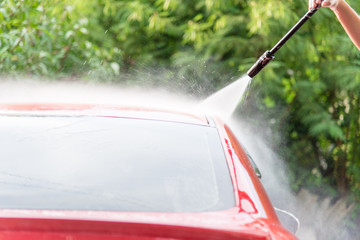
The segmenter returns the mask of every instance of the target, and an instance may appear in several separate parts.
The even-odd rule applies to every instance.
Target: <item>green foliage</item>
[[[51,74],[59,72],[80,72],[88,69],[101,67],[101,64],[96,61],[87,61],[83,59],[99,58],[103,60],[109,52],[100,48],[88,40],[89,30],[89,21],[87,17],[79,15],[75,6],[66,1],[60,0],[55,1],[45,0],[3,0],[0,4],[0,71],[8,73],[21,71],[29,73],[40,74]],[[109,60],[113,57],[114,56],[109,56]]]
[[[171,65],[171,58],[184,51],[190,51],[192,56],[201,56],[208,59],[223,60],[227,60],[230,55],[239,55],[239,50],[244,51],[246,49],[240,49],[235,46],[246,44],[246,19],[241,11],[244,1],[216,1],[212,0],[202,1],[185,1],[171,0],[143,1],[127,1],[107,0],[100,4],[105,9],[101,17],[102,25],[109,30],[111,34],[122,47],[128,66],[139,62],[149,64],[155,59],[159,63],[167,64]],[[230,63],[234,68],[239,64],[239,58],[234,58]]]

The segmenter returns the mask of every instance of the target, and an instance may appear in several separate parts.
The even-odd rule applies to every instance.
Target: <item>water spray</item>
[[[295,32],[300,29],[302,25],[314,15],[321,6],[321,2],[320,4],[316,5],[316,7],[309,10],[293,27],[269,52],[269,50],[264,53],[255,63],[249,70],[246,74],[251,78],[252,78],[260,72],[275,56],[274,56],[277,51],[292,37]]]

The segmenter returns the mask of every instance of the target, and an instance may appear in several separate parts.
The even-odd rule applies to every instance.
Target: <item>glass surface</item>
[[[119,118],[91,117],[68,117],[0,116],[0,208],[21,209],[103,210],[122,211],[187,212],[212,211],[234,207],[234,193],[222,146],[216,129],[212,127],[162,121]]]

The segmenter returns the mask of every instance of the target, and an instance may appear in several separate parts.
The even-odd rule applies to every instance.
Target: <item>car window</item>
[[[220,210],[234,207],[234,192],[224,154],[216,128],[204,126],[162,121],[120,118],[98,117],[10,116],[0,116],[0,190],[0,208],[25,209],[93,210],[175,212],[192,212]]]

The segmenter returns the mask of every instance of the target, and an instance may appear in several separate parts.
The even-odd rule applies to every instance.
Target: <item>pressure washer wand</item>
[[[309,10],[293,27],[270,51],[266,51],[255,63],[249,70],[247,73],[249,77],[253,78],[256,75],[275,57],[274,55],[300,28],[306,21],[310,19],[313,14],[321,7],[321,4],[319,4],[314,8]]]

